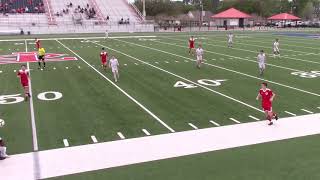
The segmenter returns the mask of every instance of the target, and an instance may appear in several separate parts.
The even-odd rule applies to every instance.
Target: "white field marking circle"
[[[12,95],[4,95],[0,96],[0,104],[6,105],[10,104],[14,104],[19,103],[24,101],[24,98],[20,96],[22,94],[16,94]]]
[[[0,128],[4,127],[5,123],[6,122],[2,119],[0,119]]]
[[[44,92],[37,95],[38,99],[46,101],[52,101],[60,99],[63,97],[62,93],[53,91],[47,91],[49,92]],[[50,94],[55,95],[53,96],[55,97],[49,98],[45,96],[47,95]]]

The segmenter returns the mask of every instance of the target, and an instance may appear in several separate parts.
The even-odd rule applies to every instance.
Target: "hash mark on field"
[[[63,142],[65,147],[69,147],[69,143],[67,139],[63,139]]]
[[[70,68],[66,67],[64,68],[68,69]]]
[[[196,130],[199,128],[197,127],[191,123],[189,123],[187,124]]]
[[[16,70],[13,71],[16,72]]]
[[[82,69],[80,68],[82,67],[78,66],[79,69]]]
[[[118,135],[121,139],[125,139],[125,136],[120,132],[117,133]]]
[[[165,61],[165,63],[170,63],[167,61]]]
[[[211,59],[215,61],[217,59]]]
[[[93,142],[93,143],[97,143],[98,141],[95,136],[92,135],[91,138]]]
[[[190,62],[186,60],[185,60],[184,62]]]
[[[145,129],[142,129],[143,132],[148,136],[152,135]]]
[[[154,62],[157,64],[159,64],[159,62]]]
[[[3,71],[0,71],[1,74]]]
[[[56,70],[56,67],[53,67],[54,70]]]
[[[256,120],[256,121],[260,121],[260,119],[253,116],[249,115],[250,118]]]
[[[235,122],[239,124],[241,123],[241,122],[233,118],[229,118],[230,120]]]
[[[208,121],[216,126],[220,126],[221,125],[211,120],[210,121]]]
[[[310,111],[305,109],[301,109],[302,111],[312,114],[314,113]]]
[[[316,108],[320,109],[320,107],[318,107]]]
[[[177,63],[179,63],[179,61],[174,61]]]
[[[297,115],[288,111],[283,111],[286,113],[293,116],[297,116]]]
[[[124,66],[127,66],[127,64],[124,64]]]
[[[140,65],[138,63],[134,63],[136,65]]]

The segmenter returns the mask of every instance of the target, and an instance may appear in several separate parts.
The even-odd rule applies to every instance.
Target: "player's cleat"
[[[275,114],[274,117],[277,121],[279,119],[277,114]]]
[[[271,122],[268,124],[269,126],[273,125],[273,122]]]

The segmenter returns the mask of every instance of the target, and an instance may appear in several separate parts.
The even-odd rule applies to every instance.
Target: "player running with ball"
[[[258,101],[261,97],[262,101],[262,107],[265,113],[266,118],[269,122],[268,126],[269,125],[273,125],[273,124],[272,120],[274,119],[278,120],[278,116],[277,115],[272,109],[272,103],[276,95],[272,90],[267,88],[267,83],[262,83],[261,85],[261,89],[260,89],[257,97],[256,98]]]
[[[29,70],[27,70],[25,65],[22,65],[20,70],[18,71],[17,75],[20,79],[21,86],[23,87],[25,95],[25,101],[27,101],[31,96],[29,90]]]
[[[112,71],[114,78],[115,82],[117,82],[119,78],[119,71],[118,66],[119,68],[119,63],[117,59],[113,56],[112,57],[109,61],[109,66],[112,70]]]

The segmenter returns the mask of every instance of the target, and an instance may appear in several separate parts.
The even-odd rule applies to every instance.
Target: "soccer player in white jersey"
[[[197,68],[199,68],[200,70],[201,65],[203,62],[203,57],[204,51],[201,44],[198,45],[200,46],[196,49],[196,53],[197,61],[196,59],[197,64]]]
[[[109,66],[112,70],[112,71],[114,78],[115,82],[117,82],[119,78],[119,69],[118,71],[119,64],[118,60],[113,56],[112,57],[109,61]]]
[[[233,47],[233,38],[235,36],[231,33],[229,33],[228,36],[228,48]]]
[[[109,35],[109,33],[107,29],[105,32],[105,39],[108,39]]]
[[[280,39],[276,39],[273,45],[273,48],[274,58],[277,56],[281,57],[280,56],[280,52],[279,45],[280,47],[279,40]]]
[[[259,69],[260,76],[262,76],[264,72],[266,67],[265,65],[266,59],[266,55],[263,50],[261,50],[257,57],[257,58]]]

